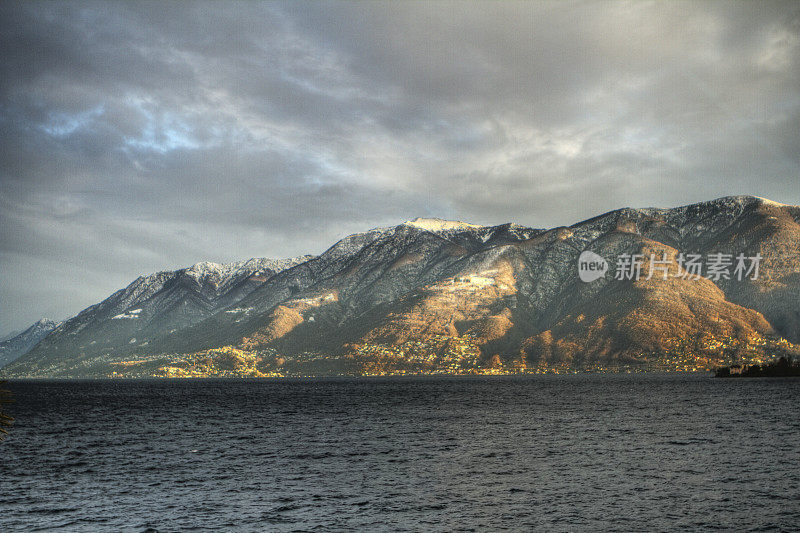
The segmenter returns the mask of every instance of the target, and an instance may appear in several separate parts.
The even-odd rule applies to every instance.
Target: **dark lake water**
[[[16,401],[9,411],[18,419],[8,439],[0,445],[0,531],[28,531],[61,527],[68,531],[178,531],[196,529],[260,531],[677,531],[719,529],[796,532],[800,526],[800,379],[719,380],[695,375],[580,375],[567,377],[265,380],[10,382]]]

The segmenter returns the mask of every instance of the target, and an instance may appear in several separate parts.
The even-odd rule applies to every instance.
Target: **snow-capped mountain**
[[[103,301],[86,309],[74,317],[58,325],[40,348],[41,352],[49,353],[59,357],[83,359],[101,353],[123,353],[135,347],[146,347],[152,339],[173,334],[212,315],[216,312],[236,302],[279,272],[310,259],[312,255],[297,258],[276,260],[260,258],[225,264],[203,262],[175,271],[163,271],[138,278],[126,287],[116,292]]]
[[[44,317],[23,331],[7,339],[0,343],[0,368],[14,361],[31,350],[37,344],[54,329],[60,324]]]
[[[292,261],[256,275],[258,265],[230,267],[204,265],[142,278],[66,323],[6,371],[10,375],[109,375],[110,370],[160,375],[173,363],[205,350],[225,347],[242,351],[254,374],[292,369],[298,373],[412,371],[454,371],[492,367],[527,369],[585,369],[651,365],[666,369],[706,368],[733,359],[754,361],[778,350],[795,350],[800,337],[800,208],[749,196],[736,196],[675,208],[619,209],[567,227],[536,229],[513,224],[485,226],[435,219],[420,219],[348,236],[320,255]],[[686,277],[684,258],[691,253],[708,260],[720,254],[732,261],[739,255],[761,258],[758,279],[717,276]],[[641,279],[614,279],[619,257],[659,258],[663,280],[643,264]],[[578,275],[578,258],[587,250],[606,259],[612,271],[592,283],[582,282]],[[118,361],[146,361],[145,366],[120,368]]]

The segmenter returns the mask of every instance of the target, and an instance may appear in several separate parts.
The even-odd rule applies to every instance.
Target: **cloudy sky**
[[[426,215],[488,224],[510,221],[541,228],[567,224],[619,207],[675,206],[732,194],[751,194],[800,205],[800,4],[760,2],[302,3],[0,2],[0,333],[22,327],[43,316],[63,320],[143,274],[199,262],[318,253],[346,234]]]

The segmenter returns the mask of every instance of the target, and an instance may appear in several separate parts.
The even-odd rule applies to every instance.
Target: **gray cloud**
[[[0,8],[0,331],[14,330],[44,315],[62,319],[99,300],[140,274],[205,261],[316,253],[348,233],[420,216],[438,216],[488,224],[512,221],[539,227],[567,224],[621,206],[673,206],[730,194],[755,194],[788,203],[800,204],[800,64],[800,10],[794,2],[687,2],[653,3],[567,2],[306,3],[169,3],[3,2]]]

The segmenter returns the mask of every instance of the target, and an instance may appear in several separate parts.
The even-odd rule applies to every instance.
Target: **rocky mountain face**
[[[0,368],[14,361],[28,352],[46,336],[60,324],[44,317],[32,325],[25,330],[0,342]]]
[[[318,256],[248,273],[241,265],[222,272],[202,267],[144,277],[69,321],[5,371],[7,375],[295,375],[339,373],[627,370],[685,370],[710,368],[729,361],[751,362],[797,351],[800,333],[800,208],[742,195],[671,209],[619,209],[569,227],[537,229],[511,224],[489,227],[435,219],[421,219],[349,236]],[[580,279],[579,258],[589,250],[606,263],[607,272],[591,282]]]
[[[210,316],[236,302],[280,271],[308,260],[310,255],[286,260],[254,259],[226,264],[204,262],[176,271],[164,271],[141,277],[101,302],[84,310],[76,316],[62,323],[34,350],[31,358],[40,358],[58,366],[85,366],[85,361],[99,357],[111,360],[118,354],[125,354],[148,346],[152,339],[171,335]]]

